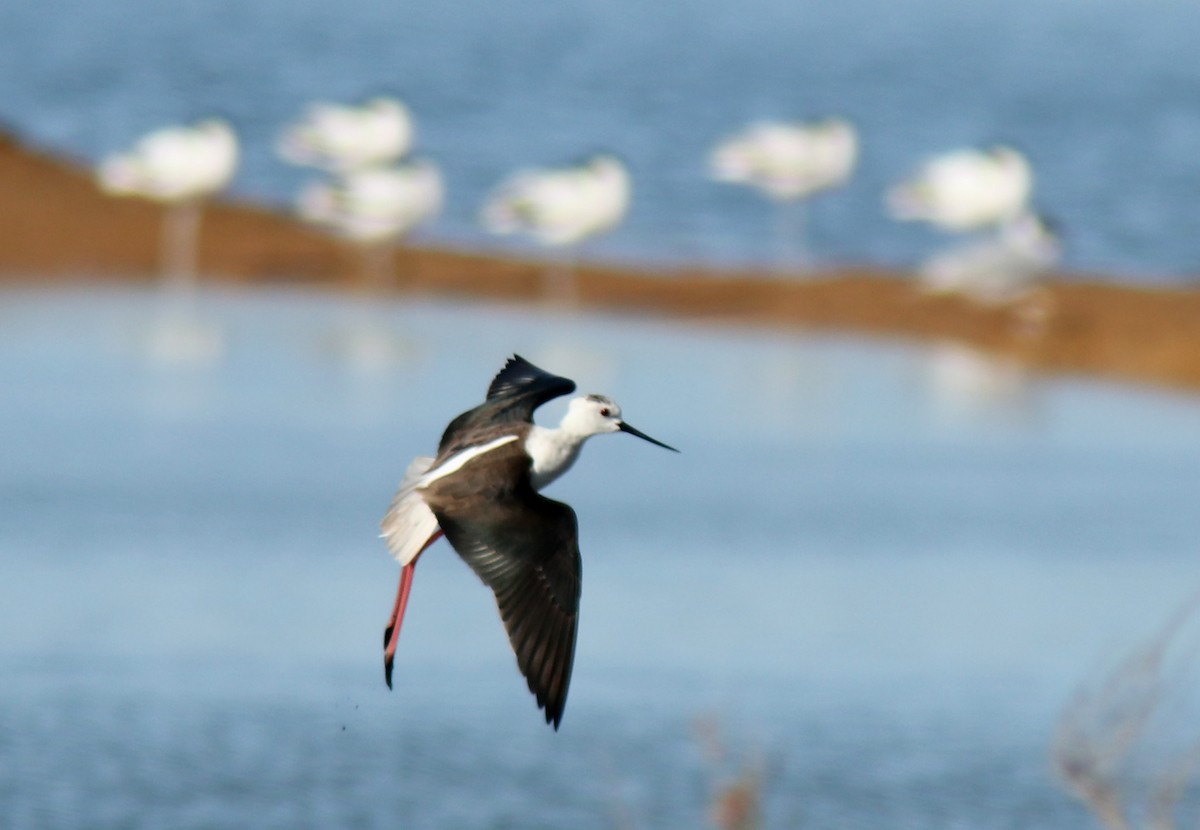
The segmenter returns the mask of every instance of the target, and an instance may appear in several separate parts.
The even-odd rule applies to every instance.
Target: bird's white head
[[[577,436],[585,437],[618,431],[621,420],[621,409],[615,401],[600,395],[592,394],[573,398],[569,403],[567,412],[561,424],[561,429]]]
[[[624,422],[620,406],[614,401],[602,395],[591,394],[571,399],[560,427],[563,432],[576,436],[581,439],[601,434],[616,432],[626,432],[658,446],[676,451],[674,448],[648,436]]]
[[[658,441],[631,427],[623,421],[620,407],[612,400],[604,396],[592,394],[573,398],[558,429],[544,429],[534,425],[526,444],[526,449],[532,460],[531,478],[535,489],[540,490],[556,479],[572,466],[578,456],[584,442],[591,436],[619,431],[628,433],[661,447],[678,452],[675,448]]]

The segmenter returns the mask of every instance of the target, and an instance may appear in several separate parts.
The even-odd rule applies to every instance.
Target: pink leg
[[[439,530],[428,540],[412,561],[402,567],[401,575],[396,598],[384,635],[385,655],[385,680],[389,689],[392,687],[392,675],[395,652],[416,565],[421,553],[441,537],[443,533]]]

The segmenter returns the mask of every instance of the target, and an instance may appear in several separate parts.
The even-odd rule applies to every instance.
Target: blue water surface
[[[801,334],[410,300],[377,303],[298,292],[206,292],[186,314],[144,290],[5,292],[0,308],[0,429],[6,440],[0,475],[0,677],[0,827],[13,828],[703,827],[714,788],[745,766],[763,765],[766,827],[1083,828],[1091,821],[1054,783],[1047,756],[1057,720],[1077,688],[1160,628],[1198,587],[1200,403],[1192,396],[1073,378],[1041,378],[954,346],[910,346]],[[584,560],[583,606],[573,686],[561,732],[548,730],[518,674],[488,592],[444,543],[422,558],[400,644],[394,692],[382,683],[380,636],[399,573],[377,536],[377,523],[410,457],[431,450],[448,418],[479,401],[491,377],[511,351],[619,400],[630,423],[682,449],[678,456],[625,436],[597,437],[551,494],[577,509]],[[728,755],[714,763],[694,731],[704,717],[719,723]],[[1176,705],[1163,734],[1195,739]],[[555,401],[538,413],[549,424],[563,411]]]

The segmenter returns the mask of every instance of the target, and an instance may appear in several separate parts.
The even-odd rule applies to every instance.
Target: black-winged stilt
[[[607,397],[592,394],[573,398],[559,427],[550,429],[532,423],[533,410],[549,400],[575,391],[574,381],[550,374],[515,354],[490,383],[485,402],[453,419],[442,436],[436,458],[418,457],[411,463],[380,526],[390,552],[403,565],[395,604],[385,631],[385,680],[390,688],[396,645],[418,556],[442,535],[493,592],[520,669],[548,722],[558,729],[568,692],[577,630],[581,572],[576,516],[572,508],[537,493],[569,469],[589,436],[622,431],[669,450],[678,451],[624,423],[619,406]]]

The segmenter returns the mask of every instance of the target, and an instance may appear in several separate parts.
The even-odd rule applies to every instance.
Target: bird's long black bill
[[[651,437],[624,422],[620,422],[618,428],[621,431],[642,439],[657,446],[676,452],[680,452],[675,448]]]

